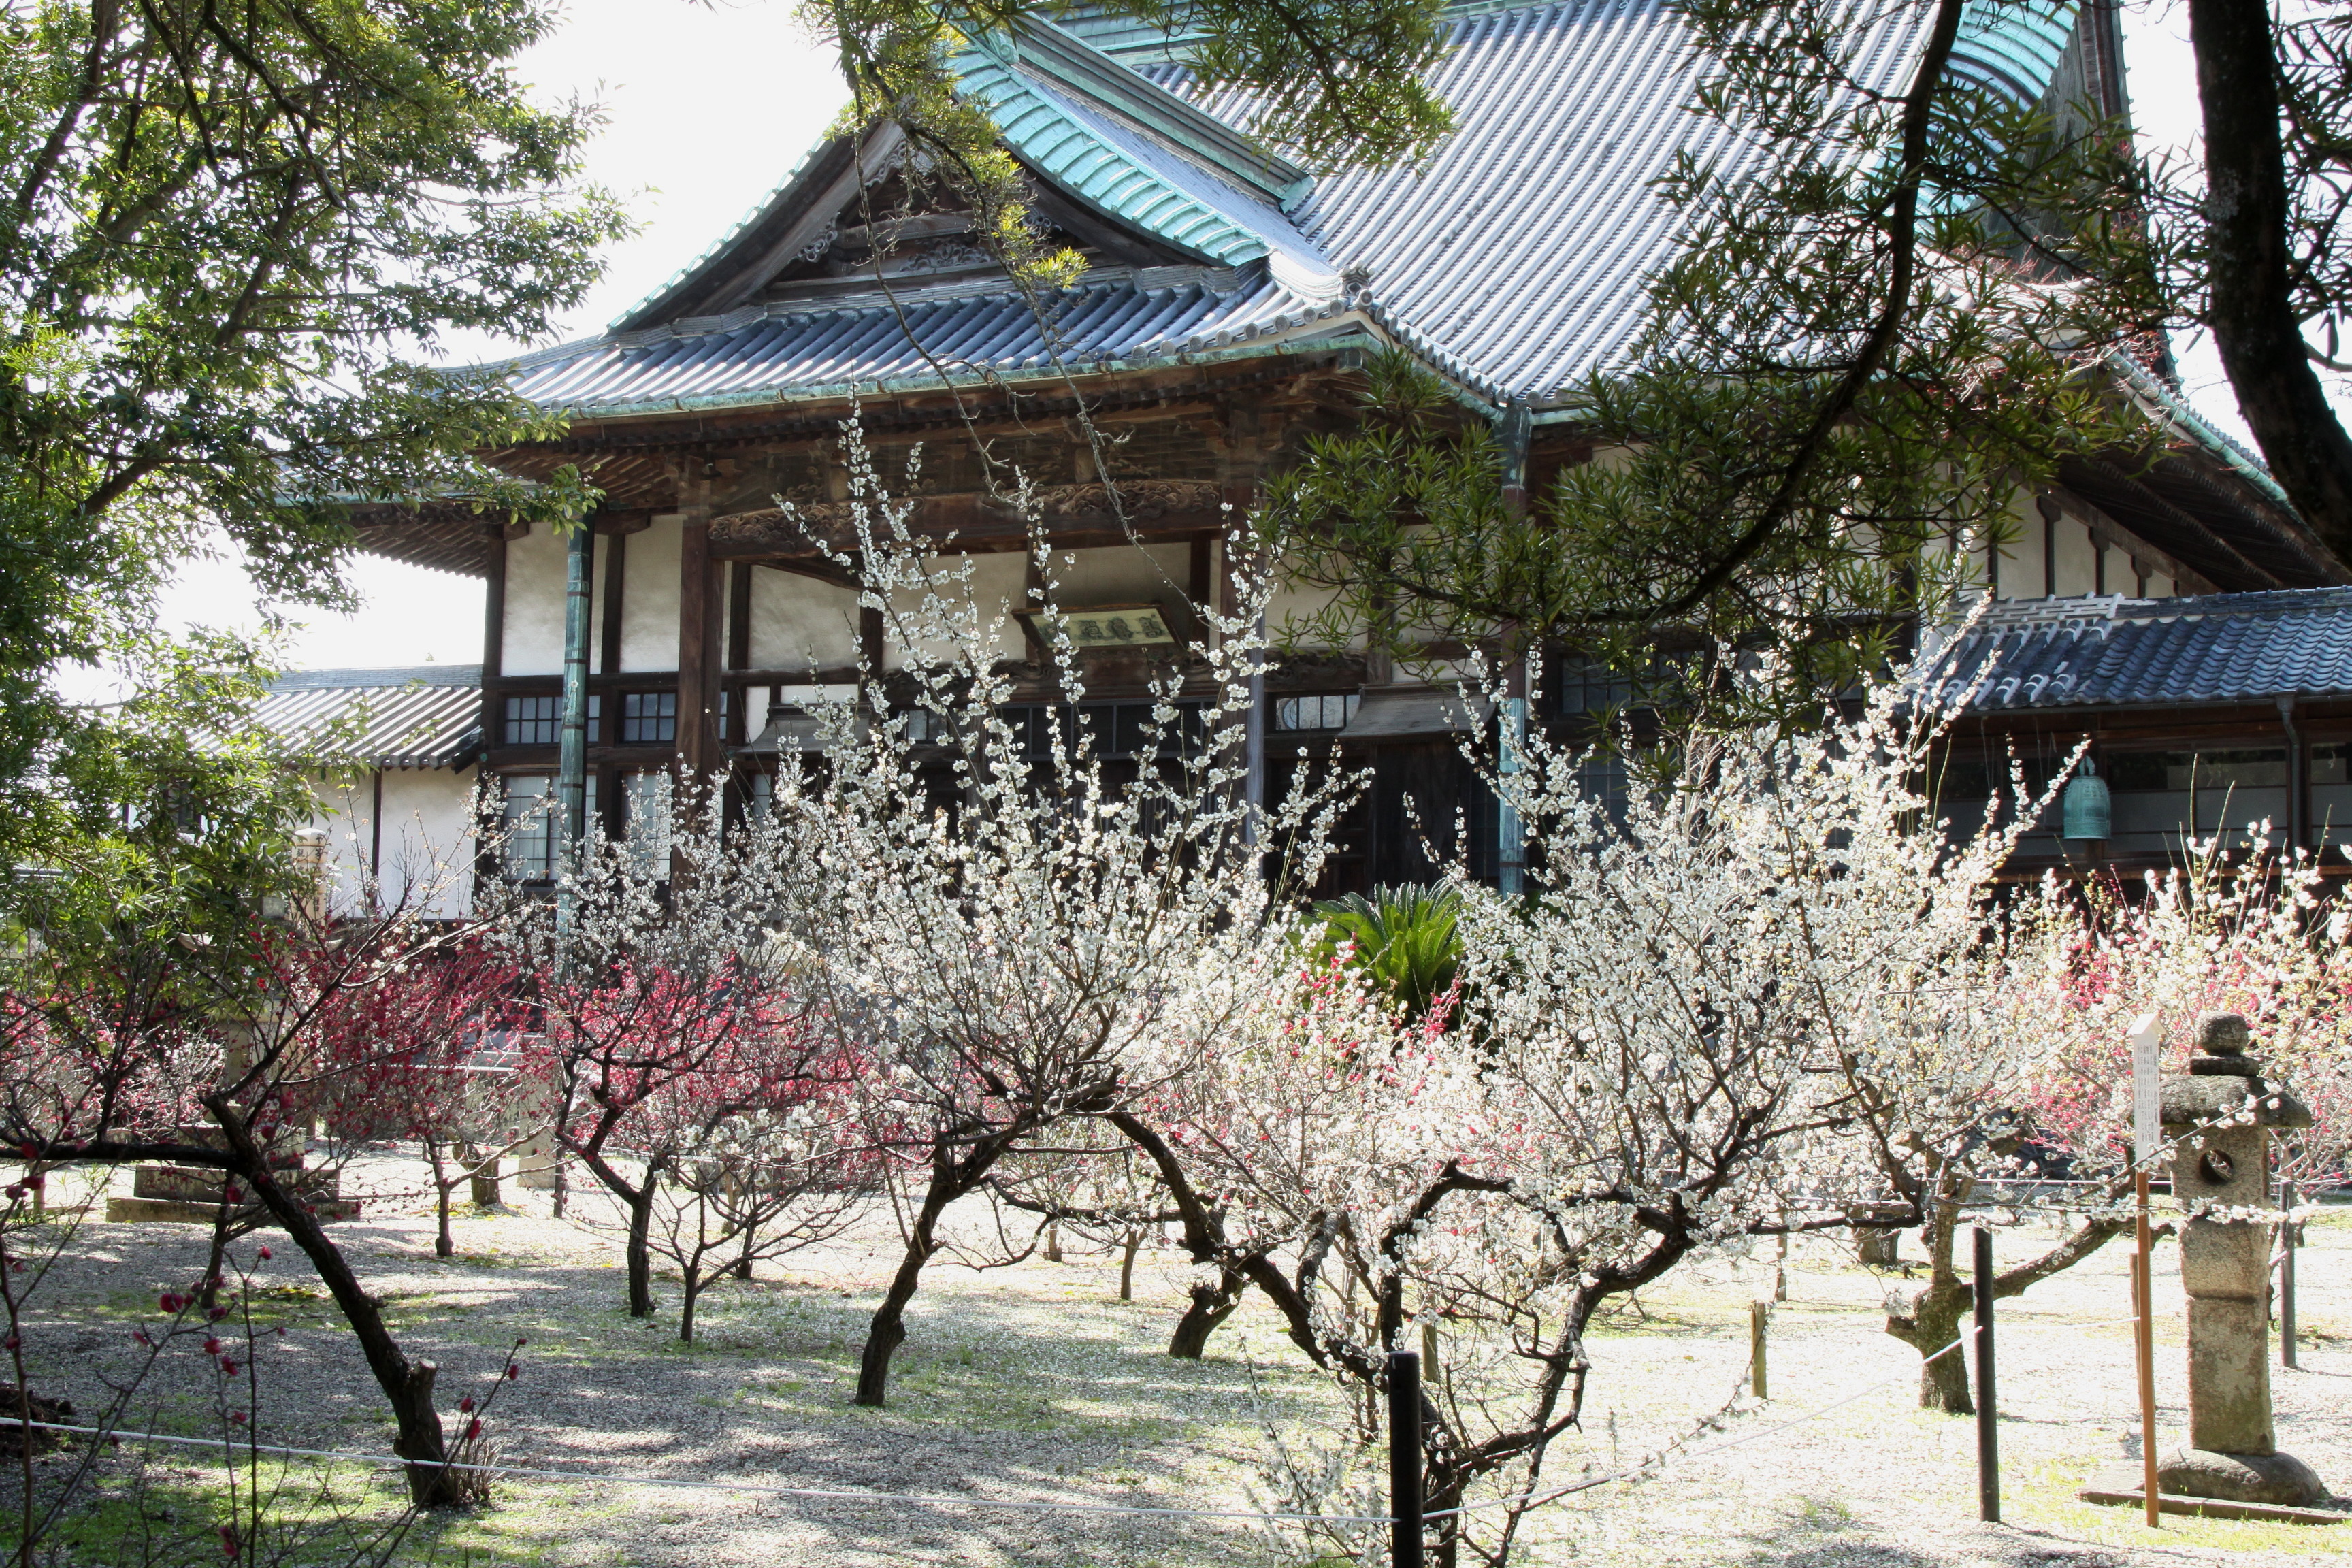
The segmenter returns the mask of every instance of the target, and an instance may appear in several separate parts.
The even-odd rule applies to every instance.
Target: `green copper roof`
[[[1953,73],[2010,97],[2021,106],[2036,103],[2048,89],[2076,27],[2080,7],[2076,0],[1972,0],[1964,14],[1951,62]]]
[[[952,62],[961,92],[985,108],[1013,154],[1071,195],[1208,262],[1234,266],[1289,248],[1307,251],[1281,215],[1313,189],[1308,174],[1171,92],[1048,25],[992,37],[959,54]],[[1308,265],[1325,271],[1318,256]]]

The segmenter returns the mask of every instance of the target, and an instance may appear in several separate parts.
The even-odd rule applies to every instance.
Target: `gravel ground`
[[[887,1227],[788,1259],[707,1296],[697,1345],[676,1342],[673,1284],[653,1325],[625,1318],[615,1236],[547,1217],[544,1194],[511,1193],[511,1210],[459,1218],[457,1258],[433,1258],[431,1221],[413,1199],[381,1202],[337,1233],[409,1349],[441,1364],[445,1407],[493,1377],[515,1337],[530,1342],[494,1415],[500,1456],[509,1462],[693,1479],[1199,1508],[1248,1506],[1263,1408],[1285,1423],[1328,1421],[1337,1404],[1255,1308],[1221,1332],[1200,1364],[1160,1354],[1187,1274],[1175,1256],[1145,1256],[1133,1304],[1116,1300],[1117,1258],[1092,1255],[980,1273],[936,1264],[914,1311],[888,1411],[850,1406],[856,1348],[893,1255]],[[2115,1248],[2004,1307],[2001,1340],[2005,1525],[1975,1522],[1973,1424],[1916,1408],[1916,1354],[1882,1333],[1877,1308],[1893,1277],[1861,1269],[1829,1242],[1801,1247],[1770,1338],[1772,1395],[1646,1479],[1591,1489],[1535,1516],[1521,1563],[1830,1565],[2267,1563],[2352,1552],[2352,1531],[2172,1519],[2152,1535],[2134,1513],[2072,1500],[2092,1468],[2138,1453],[2123,1251]],[[425,1526],[408,1556],[568,1565],[1195,1564],[1284,1560],[1242,1527],[1209,1521],[899,1509],[614,1484],[509,1482],[489,1511]],[[1718,1406],[1747,1363],[1748,1302],[1771,1288],[1770,1264],[1722,1261],[1687,1269],[1642,1300],[1643,1317],[1595,1337],[1586,1431],[1556,1451],[1549,1475],[1602,1474],[1681,1434]],[[91,1223],[76,1232],[29,1316],[26,1348],[34,1387],[94,1404],[137,1354],[130,1331],[203,1267],[199,1227]],[[381,1453],[391,1430],[346,1330],[282,1241],[257,1278],[258,1424],[268,1441]],[[2352,1493],[2352,1213],[2314,1223],[2302,1274],[2303,1368],[2274,1378],[2281,1444]],[[212,1423],[209,1363],[190,1347],[144,1384],[131,1426],[202,1435]],[[2159,1248],[2158,1384],[2168,1444],[2185,1425],[2185,1366],[2176,1251]],[[146,1523],[163,1531],[197,1515],[205,1471],[169,1460],[152,1465]],[[313,1466],[349,1497],[389,1507],[385,1480],[357,1467]],[[386,1162],[358,1173],[382,1189],[413,1185],[410,1173]],[[2004,1260],[2045,1239],[2030,1228],[2001,1234]]]

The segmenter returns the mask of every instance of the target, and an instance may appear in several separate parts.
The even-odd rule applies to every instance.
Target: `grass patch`
[[[2063,1461],[2034,1467],[2023,1474],[2009,1471],[2005,1515],[2046,1526],[2082,1540],[2116,1547],[2194,1547],[2226,1552],[2266,1552],[2318,1557],[2352,1555],[2352,1524],[2324,1526],[2210,1519],[2166,1513],[2159,1531],[2149,1531],[2138,1509],[2083,1502],[2074,1495],[2088,1478],[2089,1466]]]

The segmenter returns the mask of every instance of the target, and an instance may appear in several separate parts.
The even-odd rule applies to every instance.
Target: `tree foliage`
[[[1268,106],[1257,135],[1315,167],[1391,163],[1423,152],[1450,127],[1450,117],[1423,78],[1444,54],[1443,0],[1350,0],[1336,5],[1300,4],[1297,0],[1115,0],[1091,8],[1114,17],[1127,17],[1185,41],[1193,75],[1204,87],[1257,94]],[[805,0],[801,16],[819,37],[837,49],[852,100],[845,126],[861,130],[884,119],[895,119],[920,143],[959,163],[994,152],[996,136],[982,114],[952,102],[947,57],[963,43],[1015,31],[1028,18],[1054,19],[1067,7],[1052,0]]]
[[[268,0],[227,8],[196,0],[57,0],[0,16],[0,779],[48,781],[78,747],[109,748],[107,714],[66,704],[49,684],[62,665],[124,663],[136,690],[184,693],[191,656],[163,647],[152,626],[156,592],[173,566],[224,531],[265,595],[334,607],[350,602],[338,568],[351,539],[343,500],[471,496],[486,507],[549,518],[575,514],[585,492],[574,473],[523,487],[468,456],[551,427],[494,381],[436,371],[425,360],[451,331],[527,339],[544,333],[593,276],[593,247],[624,226],[606,197],[572,185],[594,114],[581,104],[534,106],[507,62],[552,25],[553,8],[534,0],[358,5],[340,0]]]

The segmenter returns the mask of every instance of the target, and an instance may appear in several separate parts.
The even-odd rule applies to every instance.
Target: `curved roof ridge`
[[[1288,285],[1304,293],[1338,293],[1339,272],[1272,200],[1297,200],[1310,188],[1304,173],[1286,163],[1265,163],[1275,173],[1250,176],[1251,188],[1243,188],[1242,160],[1209,146],[1209,138],[1197,135],[1179,145],[1166,129],[1180,122],[1170,108],[1182,110],[1184,125],[1211,124],[1235,148],[1248,143],[1230,128],[1158,85],[1064,37],[1054,38],[1050,56],[1043,46],[1051,24],[1037,24],[1011,44],[1000,39],[956,57],[960,88],[988,110],[1008,147],[1029,166],[1081,202],[1205,260],[1228,266],[1269,257]],[[1080,61],[1104,79],[1116,75],[1125,100],[1108,95],[1070,66]],[[1159,123],[1148,123],[1135,105],[1149,99]],[[1032,69],[1032,61],[1047,58],[1070,69]]]

